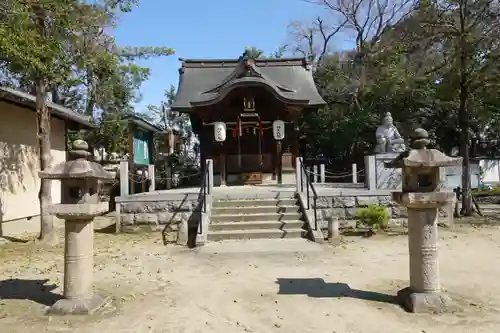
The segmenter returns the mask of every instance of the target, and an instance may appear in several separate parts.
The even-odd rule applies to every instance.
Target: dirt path
[[[301,240],[290,240],[218,243],[194,250],[163,246],[159,241],[159,235],[118,235],[96,234],[95,285],[97,289],[113,296],[113,301],[99,314],[92,317],[48,317],[43,315],[44,303],[53,302],[60,289],[41,288],[34,280],[49,279],[46,285],[62,286],[62,247],[44,252],[29,244],[11,244],[0,249],[0,332],[19,333],[35,332],[116,333],[174,332],[179,333],[284,332],[288,333],[409,332],[415,333],[500,332],[500,228],[477,228],[461,227],[454,231],[441,231],[441,270],[442,284],[459,302],[465,311],[460,313],[440,316],[408,314],[392,303],[394,293],[408,283],[406,236],[376,237],[370,239],[350,238],[340,246],[319,245]]]

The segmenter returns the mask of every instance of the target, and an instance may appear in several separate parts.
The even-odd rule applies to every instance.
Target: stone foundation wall
[[[150,201],[117,202],[117,211],[120,215],[121,230],[126,231],[144,229],[154,231],[163,231],[164,235],[165,241],[174,243],[179,241],[179,230],[185,227],[185,233],[190,225],[197,225],[201,212],[198,199],[191,199],[187,200],[172,200]]]
[[[322,229],[327,229],[328,225],[328,220],[332,217],[339,219],[341,228],[352,227],[356,225],[355,216],[357,210],[367,207],[369,205],[379,205],[387,208],[389,219],[389,225],[406,225],[407,211],[406,207],[401,206],[393,201],[390,195],[366,196],[356,195],[358,196],[322,196],[318,198],[316,203],[317,211],[318,226]],[[448,211],[445,209],[439,211],[444,223],[447,223]],[[312,197],[311,204],[313,205]]]

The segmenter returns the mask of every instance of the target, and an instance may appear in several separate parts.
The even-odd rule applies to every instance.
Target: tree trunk
[[[460,147],[463,159],[462,182],[462,206],[461,213],[466,216],[472,215],[473,211],[471,188],[470,166],[469,145],[469,138],[470,118],[467,106],[467,102],[469,95],[469,88],[467,60],[469,58],[467,42],[465,38],[466,34],[466,18],[468,14],[467,1],[462,1],[459,2],[460,33],[461,31],[459,48],[460,52],[459,63],[460,78],[459,101],[459,117],[460,139]]]
[[[467,91],[466,87],[461,87],[460,94],[459,117],[459,126],[461,131],[460,136],[460,147],[461,155],[463,158],[462,183],[462,206],[461,213],[466,216],[472,215],[473,211],[471,188],[470,162],[469,149],[469,117],[466,103],[467,101]]]
[[[40,170],[44,170],[50,167],[52,158],[51,153],[51,147],[50,134],[51,130],[50,115],[46,102],[47,92],[47,84],[43,78],[38,78],[35,84],[36,94],[37,128],[37,134],[39,146],[39,154]],[[39,240],[50,244],[57,244],[57,237],[55,227],[55,218],[47,213],[47,206],[52,204],[51,189],[51,181],[46,179],[41,179],[39,193],[40,215],[41,228],[39,238]]]

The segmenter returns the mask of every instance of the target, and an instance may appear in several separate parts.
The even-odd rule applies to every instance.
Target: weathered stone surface
[[[356,203],[355,197],[351,196],[347,196],[343,197],[344,196],[339,196],[337,197],[333,197],[333,207],[336,208],[340,208],[340,207],[344,208],[355,207],[355,203]]]
[[[175,214],[176,213],[168,212],[160,212],[158,213],[157,214],[157,220],[159,224],[164,225],[162,224],[167,224],[171,222]]]
[[[157,214],[153,213],[138,213],[140,214],[135,214],[135,218],[134,219],[137,224],[157,224],[158,222],[157,218]]]
[[[121,225],[133,225],[135,221],[135,215],[133,214],[121,214]]]
[[[399,291],[397,295],[398,300],[402,307],[408,311],[414,313],[424,313],[435,314],[451,312],[455,312],[459,310],[458,306],[454,303],[450,297],[444,293],[439,292],[427,293],[418,293],[414,292],[408,287]]]
[[[341,219],[345,219],[346,217],[346,212],[345,208],[332,208],[331,211],[331,215],[334,217]]]
[[[392,207],[392,217],[395,218],[407,218],[407,211],[406,207],[397,205]]]
[[[167,201],[166,203],[168,211],[187,211],[195,209],[197,205],[197,202],[184,200],[182,201]]]
[[[353,207],[347,207],[349,208],[345,208],[345,215],[346,219],[350,219],[354,218],[356,213],[356,209]]]
[[[378,200],[379,205],[385,206],[389,206],[393,204],[393,202],[391,196],[380,196],[379,195]]]
[[[122,204],[122,211],[125,213],[150,213],[163,212],[188,211],[192,210],[196,207],[197,203],[193,201],[151,201],[149,202],[138,202],[126,203]]]
[[[332,197],[318,197],[316,201],[316,208],[331,208],[332,206]]]
[[[375,205],[379,204],[379,201],[377,196],[357,196],[356,198],[356,202],[357,206],[362,206]]]

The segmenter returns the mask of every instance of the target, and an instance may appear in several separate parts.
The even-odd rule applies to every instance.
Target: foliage
[[[120,124],[121,115],[132,112],[132,103],[138,99],[137,90],[140,85],[149,75],[149,70],[133,64],[133,60],[155,56],[173,54],[173,49],[161,47],[118,48],[110,34],[116,23],[118,12],[129,12],[139,2],[135,0],[101,0],[90,2],[79,0],[51,0],[28,2],[20,2],[16,0],[5,0],[0,3],[0,82],[35,94],[36,100],[40,164],[40,168],[44,169],[50,167],[50,116],[46,103],[50,95],[54,102],[68,106],[88,115],[95,121],[99,121],[101,125],[97,131],[86,135],[92,145],[103,145],[112,150],[123,149],[123,128]],[[55,239],[54,221],[43,209],[52,201],[50,182],[42,180],[39,194],[41,214],[41,239],[51,241]]]
[[[356,211],[355,217],[361,224],[369,226],[373,233],[380,229],[384,230],[388,227],[389,215],[386,207],[377,205],[370,205],[365,208],[362,208]]]

